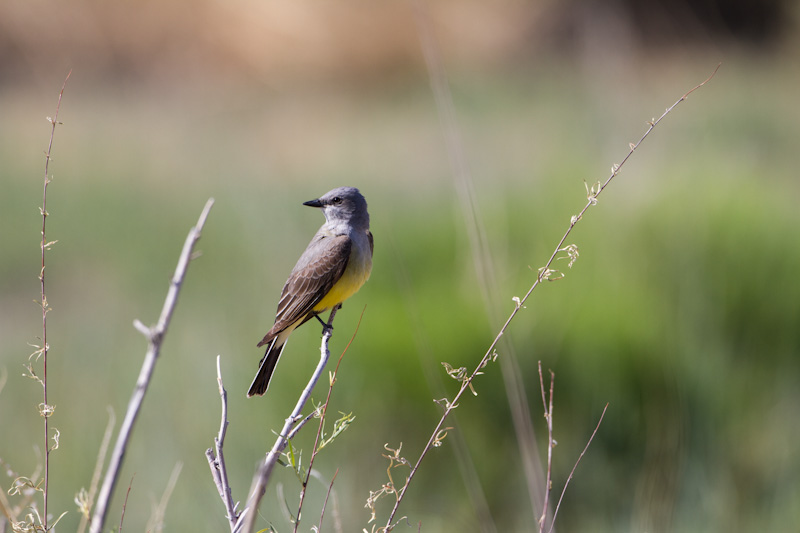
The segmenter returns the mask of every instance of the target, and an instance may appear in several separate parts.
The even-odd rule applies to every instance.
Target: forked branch
[[[222,500],[225,505],[231,532],[237,532],[241,526],[240,521],[243,514],[237,511],[238,502],[234,503],[232,496],[232,491],[229,483],[224,456],[224,442],[229,422],[227,416],[227,392],[223,384],[220,365],[220,356],[217,355],[217,380],[222,406],[220,429],[214,440],[215,447],[207,449],[206,453],[213,479]]]
[[[289,441],[299,428],[308,418],[300,415],[322,373],[330,356],[328,344],[333,332],[332,323],[339,306],[332,309],[327,325],[324,327],[320,349],[320,360],[315,370],[297,402],[291,414],[287,419],[272,448],[255,473],[250,492],[248,503],[242,513],[244,517],[244,526],[241,531],[249,533],[254,532],[257,510],[266,491],[266,487],[276,463]]]
[[[109,464],[98,498],[90,529],[90,533],[102,533],[112,495],[117,482],[126,450],[137,418],[154,371],[155,365],[160,353],[161,346],[177,303],[178,296],[197,242],[201,238],[201,233],[214,200],[210,198],[203,209],[196,225],[190,230],[185,242],[165,300],[159,320],[155,326],[147,327],[136,319],[133,324],[148,339],[148,347],[143,364],[114,447]]]

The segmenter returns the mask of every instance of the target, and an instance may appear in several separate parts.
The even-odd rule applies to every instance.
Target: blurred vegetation
[[[58,529],[72,531],[80,519],[71,500],[80,487],[88,485],[110,405],[121,418],[146,348],[131,322],[155,322],[183,241],[209,195],[217,199],[191,267],[126,459],[120,487],[133,478],[124,529],[142,530],[177,461],[185,464],[165,517],[167,531],[217,531],[228,527],[204,455],[220,424],[214,358],[220,353],[231,415],[225,454],[236,500],[245,500],[253,472],[316,361],[320,331],[312,323],[293,336],[267,397],[247,400],[244,394],[262,353],[254,347],[272,321],[281,284],[322,218],[300,204],[338,185],[357,185],[368,199],[377,246],[371,281],[338,313],[332,350],[343,350],[365,306],[361,328],[342,364],[330,411],[354,412],[356,421],[315,463],[327,480],[340,468],[334,487],[344,531],[360,531],[369,517],[363,501],[386,480],[385,442],[415,461],[441,411],[431,400],[457,390],[439,363],[473,367],[495,335],[486,318],[436,109],[419,58],[417,65],[375,77],[363,72],[273,80],[194,66],[133,81],[102,62],[90,77],[75,70],[66,90],[54,146],[47,237],[59,240],[47,257],[50,399],[57,407],[51,423],[61,431],[61,447],[51,457],[51,510],[70,510]],[[796,54],[789,43],[766,51],[719,44],[621,53],[609,36],[608,47],[520,60],[519,49],[499,62],[466,62],[446,36],[442,40],[460,129],[497,275],[497,303],[510,312],[585,199],[584,183],[603,179],[645,129],[645,124],[724,61],[717,78],[682,104],[655,131],[572,234],[582,256],[562,281],[540,286],[507,334],[519,360],[541,449],[546,442],[536,367],[539,360],[556,374],[554,484],[558,492],[608,401],[610,410],[568,490],[557,524],[561,531],[794,531],[800,520],[800,357],[800,223],[796,139],[800,137]],[[0,371],[9,375],[0,395],[0,458],[22,475],[33,472],[41,448],[40,389],[19,375],[41,328],[37,299],[41,189],[48,124],[65,71],[55,68],[0,85],[0,314]],[[464,437],[497,531],[532,531],[533,518],[499,368],[490,364],[451,422]],[[449,443],[429,454],[399,513],[426,531],[492,531],[479,520]],[[289,529],[280,512],[284,496],[293,512],[298,488],[292,472],[278,472],[261,513],[282,532]],[[306,501],[304,526],[314,524],[327,487],[317,483]],[[310,453],[311,429],[295,445]],[[120,510],[125,491],[119,490],[111,508]],[[329,503],[324,529],[330,530],[334,510]]]

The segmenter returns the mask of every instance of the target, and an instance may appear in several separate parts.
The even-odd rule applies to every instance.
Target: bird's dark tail
[[[285,343],[278,345],[278,340],[276,337],[269,345],[264,356],[260,362],[260,366],[258,372],[253,381],[246,396],[251,397],[257,395],[262,395],[267,391],[269,384],[272,375],[285,345]]]

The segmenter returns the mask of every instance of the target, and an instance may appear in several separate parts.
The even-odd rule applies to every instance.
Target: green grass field
[[[227,523],[204,456],[219,427],[215,358],[220,353],[229,400],[227,463],[236,500],[245,500],[251,477],[316,362],[320,328],[311,322],[292,337],[266,398],[245,399],[245,393],[262,354],[255,346],[272,322],[281,284],[323,218],[300,204],[338,185],[357,185],[368,200],[376,242],[373,278],[338,314],[331,348],[338,357],[364,313],[358,334],[342,364],[330,411],[354,412],[354,424],[319,456],[315,465],[326,481],[339,469],[323,529],[329,531],[337,514],[346,532],[369,528],[365,499],[386,480],[385,442],[414,462],[441,412],[433,400],[457,391],[439,363],[474,367],[495,335],[483,299],[441,129],[426,78],[293,89],[179,83],[141,88],[92,85],[75,72],[66,89],[55,139],[48,202],[48,240],[59,240],[47,257],[47,279],[50,401],[57,406],[50,423],[61,431],[60,448],[51,455],[50,510],[68,512],[57,529],[72,532],[79,522],[73,495],[89,482],[110,406],[121,420],[147,346],[131,321],[156,322],[183,241],[208,197],[217,199],[189,273],[128,453],[107,530],[117,522],[130,483],[124,530],[142,531],[177,462],[184,465],[164,518],[166,531],[223,531]],[[800,136],[797,75],[780,56],[767,63],[743,55],[727,59],[715,79],[684,102],[656,129],[570,236],[581,256],[563,280],[537,288],[506,336],[519,364],[543,462],[547,446],[536,361],[556,374],[554,476],[555,499],[608,401],[608,413],[569,487],[556,524],[561,531],[793,531],[800,519],[800,357],[800,222],[797,141]],[[646,128],[646,123],[711,73],[719,58],[674,57],[650,63],[619,81],[557,65],[485,75],[455,71],[451,81],[459,128],[494,266],[494,306],[507,316],[586,199],[584,184],[604,179]],[[38,289],[41,188],[49,126],[61,80],[58,72],[34,91],[6,90],[0,99],[0,376],[8,375],[0,394],[0,460],[21,475],[30,475],[39,463],[43,444],[39,386],[20,375],[41,330]],[[426,459],[399,512],[427,532],[534,531],[534,521],[499,365],[490,364],[447,425],[457,428]],[[259,526],[291,531],[281,511],[285,499],[294,513],[299,485],[291,472],[279,470],[268,490]],[[316,523],[327,486],[312,480],[301,531]],[[312,423],[296,443],[306,461],[314,438]],[[451,439],[464,439],[470,467],[459,463]],[[485,498],[490,520],[481,515],[475,494]],[[324,382],[313,396],[324,399]]]

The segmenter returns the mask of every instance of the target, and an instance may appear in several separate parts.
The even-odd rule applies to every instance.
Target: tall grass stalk
[[[42,218],[41,241],[41,267],[39,276],[40,286],[40,300],[42,316],[42,330],[41,345],[36,356],[41,355],[43,366],[41,382],[43,390],[43,402],[39,407],[39,411],[44,420],[44,473],[43,496],[43,511],[40,519],[45,532],[48,528],[48,507],[50,464],[49,459],[51,450],[57,446],[57,437],[52,449],[50,445],[50,434],[49,417],[53,414],[54,406],[49,405],[48,390],[48,363],[49,345],[47,339],[47,315],[50,309],[47,300],[45,282],[45,254],[56,241],[48,242],[46,238],[47,202],[47,192],[48,186],[52,179],[49,168],[56,126],[59,125],[58,116],[63,95],[67,82],[71,74],[71,69],[65,79],[59,93],[56,111],[53,117],[46,117],[51,125],[51,130],[49,142],[45,157],[45,167],[42,197],[42,205],[40,212]]]

